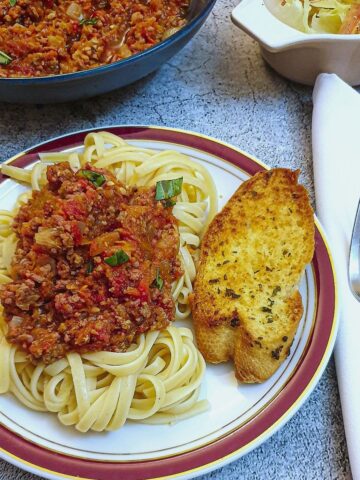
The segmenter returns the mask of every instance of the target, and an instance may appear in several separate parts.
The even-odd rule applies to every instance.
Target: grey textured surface
[[[61,134],[85,128],[119,124],[147,124],[176,127],[197,131],[227,141],[256,156],[271,166],[287,166],[302,169],[301,180],[313,194],[311,148],[311,89],[293,84],[281,78],[263,63],[256,44],[232,25],[228,16],[237,1],[218,0],[216,7],[201,31],[181,53],[159,71],[147,78],[125,89],[90,100],[61,105],[41,106],[0,105],[0,137],[4,159],[36,143]],[[236,462],[202,477],[202,480],[219,479],[350,479],[350,473],[334,365],[332,359],[319,384],[299,412],[278,432],[261,446]],[[33,480],[37,478],[0,460],[0,480]]]

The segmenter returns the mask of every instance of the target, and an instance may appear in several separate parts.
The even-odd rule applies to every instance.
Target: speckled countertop
[[[261,58],[257,44],[231,24],[230,13],[237,1],[218,0],[216,7],[200,32],[185,49],[160,70],[141,81],[120,91],[89,100],[68,104],[48,106],[25,106],[0,104],[0,134],[2,155],[6,158],[34,144],[52,137],[80,129],[117,124],[146,124],[175,127],[197,131],[227,141],[259,158],[272,166],[285,166],[302,169],[301,180],[313,194],[313,184],[311,150],[311,88],[299,86],[281,78],[266,66]],[[300,410],[280,431],[258,448],[236,462],[202,477],[202,480],[219,479],[333,479],[340,480],[350,478],[350,473],[334,364],[332,358],[319,384]],[[33,480],[37,478],[0,460],[0,480]]]

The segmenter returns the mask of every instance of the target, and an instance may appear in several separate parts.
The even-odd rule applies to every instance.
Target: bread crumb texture
[[[204,236],[193,296],[191,300],[196,336],[199,347],[207,362],[218,363],[233,359],[237,377],[243,383],[263,382],[272,375],[288,355],[299,322],[303,312],[302,300],[298,287],[306,265],[312,260],[314,249],[314,217],[306,189],[298,183],[299,172],[286,169],[275,169],[260,172],[241,185],[221,212],[215,217]]]

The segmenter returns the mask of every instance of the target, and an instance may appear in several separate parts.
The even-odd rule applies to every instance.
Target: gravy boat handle
[[[285,49],[295,43],[306,41],[306,34],[298,31],[290,27],[279,20],[271,13],[265,5],[263,0],[242,0],[238,6],[234,8],[231,14],[231,19],[233,23],[256,40],[269,51],[277,51]]]

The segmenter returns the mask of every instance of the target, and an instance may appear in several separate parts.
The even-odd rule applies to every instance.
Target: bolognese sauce
[[[124,187],[110,172],[89,166],[75,172],[65,162],[47,167],[47,184],[39,191],[34,191],[30,200],[19,209],[12,225],[18,241],[11,268],[12,282],[0,287],[0,297],[8,327],[7,340],[25,350],[33,361],[49,363],[64,356],[67,352],[124,351],[139,333],[166,328],[175,316],[175,307],[171,292],[172,283],[183,274],[178,258],[179,236],[177,222],[168,204],[157,200],[154,187]]]
[[[190,0],[0,0],[0,77],[35,77],[69,73],[85,70],[118,61],[149,48],[163,40],[182,27],[186,22],[185,18]]]

